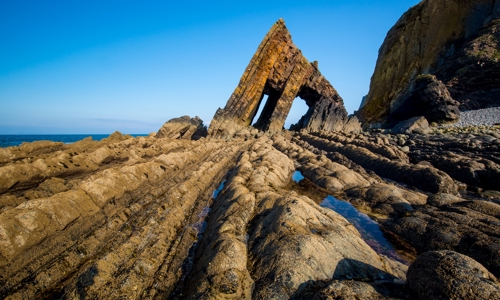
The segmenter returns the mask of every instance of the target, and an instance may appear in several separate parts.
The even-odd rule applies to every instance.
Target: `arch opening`
[[[309,110],[309,106],[305,100],[299,97],[296,97],[293,102],[290,110],[285,121],[284,128],[290,130],[292,125],[298,124],[300,120],[302,120]]]
[[[267,131],[269,127],[272,120],[272,116],[276,109],[276,107],[281,95],[278,91],[267,89],[264,94],[267,98],[264,104],[262,98],[260,105],[263,107],[261,113],[254,116],[254,120],[258,116],[257,122],[252,126],[258,129],[263,131]],[[259,109],[260,111],[260,106]]]
[[[267,94],[263,94],[259,102],[257,111],[256,112],[253,116],[252,119],[250,123],[251,126],[253,126],[257,123],[260,118],[258,117],[261,115],[265,105],[266,104],[268,99],[268,95]]]

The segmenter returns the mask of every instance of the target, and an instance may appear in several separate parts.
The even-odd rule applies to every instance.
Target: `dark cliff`
[[[500,57],[498,44],[499,38],[498,28],[499,22],[500,2],[492,0],[461,1],[455,0],[424,0],[406,12],[390,30],[380,50],[375,70],[371,80],[369,94],[363,102],[357,115],[364,121],[371,123],[383,123],[399,106],[403,100],[398,97],[405,93],[420,74],[431,74],[444,83],[453,98],[460,103],[460,109],[474,109],[498,105],[499,86],[500,82],[498,58]]]

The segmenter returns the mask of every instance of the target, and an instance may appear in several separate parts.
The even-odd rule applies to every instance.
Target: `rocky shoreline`
[[[87,140],[68,145],[50,142],[40,142],[2,149],[0,173],[1,295],[6,299],[32,298],[38,295],[47,298],[118,298],[122,295],[139,299],[167,298],[176,299],[222,298],[247,299],[321,299],[335,295],[341,297],[408,299],[419,292],[421,277],[412,274],[440,267],[441,259],[465,260],[464,265],[445,265],[454,274],[463,274],[482,265],[481,274],[471,275],[457,288],[445,290],[441,295],[459,295],[469,288],[494,298],[500,291],[495,276],[500,276],[500,194],[494,181],[490,187],[486,181],[463,183],[460,176],[470,169],[473,174],[487,173],[486,178],[498,180],[499,164],[488,158],[500,157],[500,145],[492,141],[482,141],[482,156],[468,142],[445,135],[391,135],[379,133],[285,132],[267,135],[255,130],[245,130],[231,140],[203,138],[196,141],[154,136],[134,138],[116,133],[101,142]],[[397,250],[413,258],[427,251],[437,251],[438,261],[426,260],[410,267],[375,252],[348,221],[334,211],[320,206],[314,198],[315,188],[348,201],[372,217],[391,238]],[[195,224],[214,191],[225,178],[224,188],[214,200],[207,218],[206,230],[200,237],[190,224]],[[309,194],[289,189],[292,173],[298,169],[310,183]],[[460,154],[467,168],[455,173],[445,162]],[[452,286],[453,277],[442,276],[436,269],[437,280]],[[184,128],[170,122],[170,132]]]
[[[500,125],[500,107],[492,107],[490,108],[485,108],[476,110],[464,111],[460,111],[460,120],[457,122],[444,127],[460,127],[479,126],[483,126]]]
[[[490,0],[461,2],[446,0],[424,0],[407,12],[389,32],[381,50],[369,93],[357,115],[348,116],[341,97],[318,69],[318,62],[309,62],[292,41],[283,19],[275,23],[257,50],[225,107],[218,109],[208,129],[199,118],[185,116],[167,121],[157,133],[137,138],[117,132],[98,142],[90,138],[71,144],[42,141],[0,149],[0,299],[450,299],[500,299],[500,167],[500,112],[498,106],[498,33],[500,5]],[[340,215],[333,205],[320,205],[327,200],[343,201],[361,217],[368,216],[401,257],[381,252],[359,224]],[[309,109],[290,132],[282,128],[295,97],[304,99]],[[297,171],[305,178],[297,183],[293,178]],[[255,116],[260,105],[264,105],[260,116]],[[459,107],[478,110],[460,112]]]

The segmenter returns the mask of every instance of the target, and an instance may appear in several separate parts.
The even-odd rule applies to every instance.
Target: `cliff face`
[[[500,2],[493,0],[425,0],[406,12],[390,30],[380,50],[375,70],[371,80],[370,90],[357,115],[365,122],[384,122],[393,111],[394,102],[408,87],[417,76],[424,74],[433,74],[446,85],[453,99],[458,100],[464,109],[486,107],[493,104],[489,99],[500,93],[498,88],[500,81],[498,62],[498,20],[500,9]]]
[[[285,25],[284,21],[281,19],[274,24],[261,43],[242,76],[239,84],[228,101],[224,109],[217,110],[209,129],[209,136],[231,136],[239,130],[252,124],[253,118],[258,118],[254,126],[260,130],[274,132],[281,131],[294,100],[299,97],[306,101],[309,109],[295,129],[322,130],[341,130],[347,121],[347,114],[342,99],[337,92],[319,71],[317,62],[311,63],[306,59],[292,41],[291,36]],[[259,118],[256,114],[260,105],[265,105]],[[265,95],[268,95],[267,103],[261,103]]]

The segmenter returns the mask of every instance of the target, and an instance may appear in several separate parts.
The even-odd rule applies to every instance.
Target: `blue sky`
[[[208,125],[217,108],[225,105],[257,47],[274,22],[280,18],[284,19],[295,43],[309,61],[319,60],[319,68],[343,98],[349,114],[358,108],[362,97],[367,94],[379,49],[387,32],[405,11],[420,1],[413,0],[363,1],[95,1],[17,1],[0,0],[0,134],[109,133],[118,130],[124,133],[146,133],[157,131],[166,120],[184,115],[199,116]],[[306,110],[304,101],[296,99],[286,124],[295,123]]]

